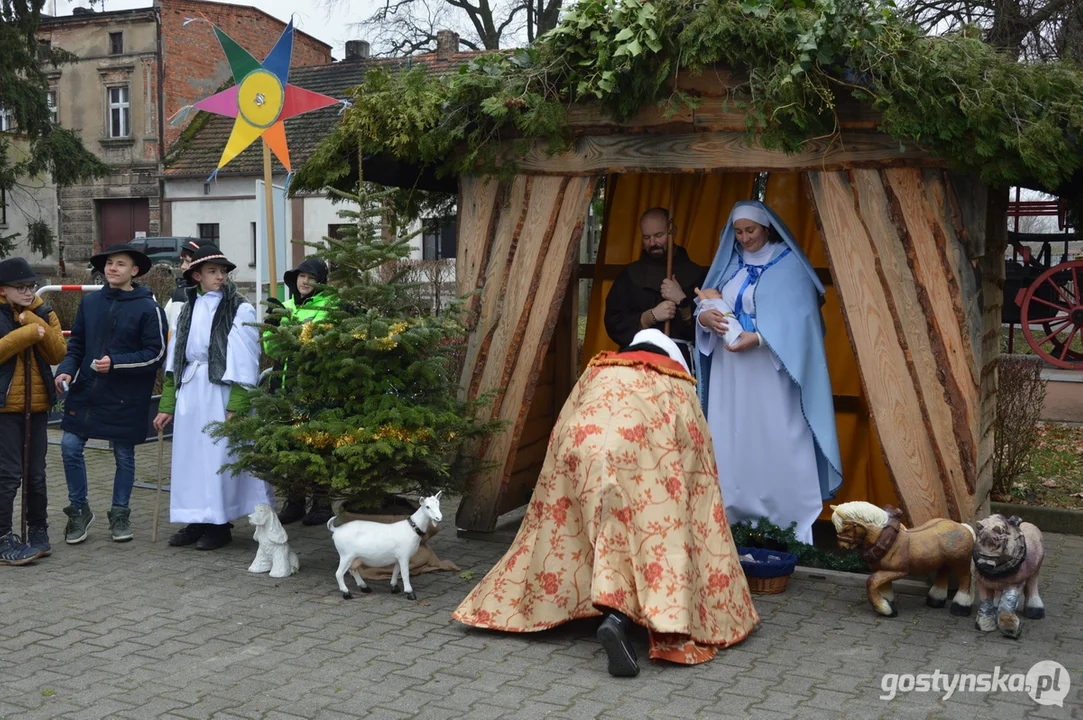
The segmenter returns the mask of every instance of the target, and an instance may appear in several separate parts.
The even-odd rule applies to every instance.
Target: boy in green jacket
[[[273,298],[268,301],[271,305],[280,305],[288,314],[283,318],[277,317],[267,320],[269,324],[277,325],[281,321],[291,323],[320,322],[328,319],[329,313],[337,304],[337,298],[325,290],[319,290],[320,285],[326,285],[328,280],[328,266],[319,258],[307,258],[295,268],[284,273],[283,280],[291,295],[284,304]],[[300,519],[305,526],[322,525],[334,515],[328,495],[313,493],[311,509],[306,513],[306,497],[302,495],[288,497],[284,506],[278,517],[282,524],[293,523]],[[269,332],[264,334],[264,347],[266,354],[275,359],[275,370],[286,373],[288,361],[275,351]],[[284,377],[276,386],[272,386],[272,390],[283,387],[287,381]]]

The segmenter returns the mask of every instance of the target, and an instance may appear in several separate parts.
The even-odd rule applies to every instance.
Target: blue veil
[[[824,343],[825,328],[820,310],[825,290],[814,269],[784,222],[771,208],[759,201],[742,201],[735,204],[734,210],[745,205],[763,210],[791,252],[762,274],[757,283],[755,300],[757,329],[786,372],[799,388],[803,413],[814,439],[821,493],[823,500],[833,499],[841,483],[841,456],[838,443],[833,399]],[[703,287],[720,290],[739,271],[732,210]],[[700,396],[705,413],[708,407],[711,365],[715,358],[726,356],[724,352],[705,355],[697,352],[699,364]]]

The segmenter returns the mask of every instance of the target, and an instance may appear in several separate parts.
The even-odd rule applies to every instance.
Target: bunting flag
[[[196,103],[190,108],[234,118],[235,122],[215,174],[261,136],[288,172],[292,173],[284,122],[288,118],[339,103],[337,99],[288,84],[288,75],[292,53],[294,29],[292,18],[262,64],[217,26],[211,25],[230,65],[235,85]]]

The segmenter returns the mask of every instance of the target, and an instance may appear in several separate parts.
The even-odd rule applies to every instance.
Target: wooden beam
[[[724,68],[713,68],[697,74],[684,70],[666,84],[672,91],[686,94],[695,105],[694,109],[687,104],[671,104],[666,100],[643,106],[633,116],[619,122],[597,103],[572,104],[567,111],[567,124],[578,134],[624,132],[667,133],[685,131],[715,131],[745,133],[747,112],[736,104],[743,98],[735,90],[747,89],[747,78]],[[878,130],[882,123],[882,115],[867,104],[861,103],[843,94],[836,99],[835,110],[840,128],[844,130]]]
[[[492,211],[475,213],[471,226],[493,228],[486,238],[486,249],[474,248],[474,255],[486,258],[476,281],[481,290],[476,324],[471,332],[463,378],[469,398],[491,390],[497,392],[486,416],[507,422],[505,431],[478,446],[474,452],[484,462],[493,463],[493,468],[470,479],[456,517],[459,527],[470,530],[492,531],[503,503],[518,502],[533,489],[510,485],[517,453],[537,382],[567,288],[587,206],[597,181],[595,177],[515,177],[510,180],[505,198],[492,202]],[[479,187],[478,180],[463,178],[461,196]],[[489,207],[488,198],[481,205]]]
[[[574,150],[550,156],[545,143],[536,142],[532,148],[516,160],[521,171],[531,174],[588,175],[616,172],[696,172],[815,171],[861,167],[882,167],[890,165],[941,166],[940,161],[912,148],[901,149],[898,143],[884,134],[854,133],[830,140],[812,140],[802,152],[791,155],[747,145],[744,132],[703,132],[667,135],[632,135],[582,136],[576,139]]]
[[[484,273],[495,227],[497,200],[503,196],[505,187],[490,177],[463,176],[460,181],[457,209],[457,238],[456,279],[460,296],[478,292],[484,283]],[[476,311],[479,303],[479,298],[475,295],[467,300],[465,310]]]
[[[927,325],[927,338],[933,362],[934,377],[939,381],[939,389],[926,392],[925,399],[930,406],[935,404],[948,411],[951,421],[950,433],[941,428],[934,429],[938,448],[945,453],[954,455],[947,466],[952,469],[957,458],[961,466],[963,484],[951,471],[944,480],[953,486],[952,494],[959,500],[971,497],[975,490],[977,470],[977,439],[975,435],[979,420],[980,383],[978,370],[971,347],[956,262],[962,247],[949,241],[945,234],[945,215],[951,211],[946,202],[943,178],[938,172],[925,174],[915,169],[893,168],[881,172],[888,194],[891,214],[906,252],[910,271]],[[968,520],[966,503],[960,503],[961,516],[952,516],[958,520]],[[935,204],[929,201],[930,194],[936,195],[941,201]]]
[[[893,252],[882,258],[880,249],[898,247],[887,214],[887,203],[876,171],[856,171],[855,178],[841,172],[813,172],[807,176],[819,226],[859,369],[873,424],[877,428],[884,458],[897,494],[912,525],[943,515],[949,503],[939,479],[942,468],[926,427],[925,410],[917,388],[911,351],[906,343],[907,331],[924,334],[918,308],[910,305],[899,307],[890,287],[903,272],[899,259]]]

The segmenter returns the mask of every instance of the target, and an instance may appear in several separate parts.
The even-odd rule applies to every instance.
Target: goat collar
[[[426,533],[420,529],[417,524],[413,521],[412,517],[408,517],[407,521],[409,525],[419,537],[424,538]]]

